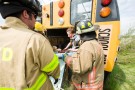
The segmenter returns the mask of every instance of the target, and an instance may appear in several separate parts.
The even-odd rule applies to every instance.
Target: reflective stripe
[[[16,90],[14,88],[10,88],[0,87],[0,90]]]
[[[51,72],[52,71],[58,66],[59,62],[58,58],[56,54],[54,54],[54,56],[51,62],[42,69],[43,71],[47,72]]]
[[[47,75],[43,73],[42,73],[37,80],[33,86],[29,88],[23,90],[40,90],[40,89],[43,85],[45,82],[47,78]]]
[[[2,60],[5,61],[11,61],[13,57],[13,50],[10,48],[3,48]]]
[[[45,82],[47,78],[47,75],[43,73],[38,77],[38,78],[34,85],[32,87],[24,89],[25,90],[40,90],[40,89],[43,85]],[[10,88],[0,87],[0,90],[16,90],[14,88]]]

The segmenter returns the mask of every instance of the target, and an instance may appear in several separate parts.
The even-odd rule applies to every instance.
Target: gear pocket
[[[79,57],[79,53],[78,52],[72,56],[73,58],[73,73],[78,73],[78,75],[81,71],[80,68],[81,70],[80,66],[81,68]]]

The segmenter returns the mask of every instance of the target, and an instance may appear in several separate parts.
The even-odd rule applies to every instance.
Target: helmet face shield
[[[88,20],[84,20],[82,21],[81,21],[76,24],[75,25],[76,32],[77,34],[81,34],[89,32],[95,31],[99,29],[99,25],[94,25]]]

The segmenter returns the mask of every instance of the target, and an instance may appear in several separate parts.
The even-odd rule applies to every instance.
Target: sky
[[[126,33],[129,29],[130,28],[135,28],[135,0],[117,0],[119,7],[120,14],[120,18],[121,22],[120,21],[121,25],[121,35]]]
[[[121,33],[120,34],[122,35],[126,33],[129,29],[130,28],[135,28],[135,0],[117,0],[119,8],[121,25]],[[1,17],[0,15],[0,24],[3,24],[4,22],[4,21]],[[49,3],[47,1],[49,0],[38,0],[41,1],[44,3]],[[55,1],[57,0],[53,0]]]

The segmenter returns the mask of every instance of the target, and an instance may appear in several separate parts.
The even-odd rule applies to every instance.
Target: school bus
[[[104,70],[107,72],[111,72],[113,69],[115,62],[117,59],[117,54],[119,49],[119,45],[120,23],[119,9],[118,7],[117,0],[56,0],[54,1],[53,1],[48,4],[44,3],[42,7],[42,22],[45,27],[46,27],[47,31],[47,35],[52,45],[56,45],[62,48],[66,45],[69,40],[67,37],[66,33],[66,29],[69,27],[74,26],[76,21],[87,19],[92,20],[90,21],[94,24],[100,25],[100,30],[97,31],[97,37],[100,43],[102,44],[104,52],[104,65],[105,63]]]

